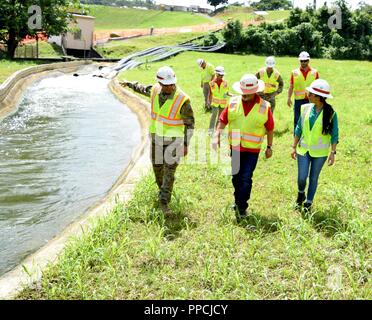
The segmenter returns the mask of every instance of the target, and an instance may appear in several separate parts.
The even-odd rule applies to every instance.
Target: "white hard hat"
[[[260,92],[264,90],[265,84],[262,80],[258,80],[256,76],[253,74],[246,74],[244,75],[243,75],[240,81],[241,82],[235,82],[233,85],[233,89],[240,94],[252,94],[258,92]]]
[[[310,56],[308,52],[304,51],[300,53],[298,58],[300,59],[298,60],[310,60]]]
[[[321,96],[327,98],[333,98],[333,97],[330,93],[330,86],[327,81],[326,81],[322,79],[317,79],[312,82],[310,86],[306,88],[307,91],[319,96]]]
[[[163,66],[165,67],[162,67],[157,71],[156,78],[158,82],[164,85],[167,85],[176,84],[177,80],[177,79],[173,70],[173,69],[167,66]]]
[[[199,66],[200,68],[202,65],[205,61],[202,59],[197,59],[197,63]]]
[[[271,68],[275,66],[276,63],[275,60],[274,56],[270,56],[268,57],[267,57],[265,62],[266,66]]]
[[[217,66],[215,69],[215,73],[219,74],[220,75],[225,75],[225,71],[223,66]]]

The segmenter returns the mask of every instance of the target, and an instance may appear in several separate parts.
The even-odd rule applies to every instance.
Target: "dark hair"
[[[333,119],[334,111],[331,105],[330,105],[326,102],[326,98],[319,96],[320,98],[320,100],[323,104],[323,115],[322,132],[324,135],[329,134],[331,134],[333,125]]]

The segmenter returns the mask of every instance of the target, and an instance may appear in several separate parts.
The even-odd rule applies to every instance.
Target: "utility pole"
[[[39,41],[38,34],[36,31],[36,57],[38,60],[39,56]]]
[[[314,5],[314,10],[316,10],[316,2],[318,1],[315,0],[313,1]]]

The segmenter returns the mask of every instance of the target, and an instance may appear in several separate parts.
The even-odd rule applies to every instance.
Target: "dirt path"
[[[172,28],[154,28],[153,33],[154,35],[169,34],[183,33],[192,32],[205,32],[217,30],[222,28],[226,25],[224,23],[212,24],[204,24],[193,26],[187,26]],[[138,35],[150,35],[150,31],[149,27],[144,29],[133,29],[111,30],[104,30],[95,32],[95,40],[98,41],[104,40],[110,38],[110,34],[114,33],[115,34],[121,37],[128,37]]]
[[[221,20],[219,23],[211,24],[202,24],[194,26],[188,26],[169,28],[154,28],[153,33],[154,35],[171,34],[193,32],[205,32],[218,30],[223,28],[227,23]],[[95,31],[94,37],[96,42],[97,41],[101,43],[110,38],[110,34],[115,34],[121,37],[143,36],[150,35],[150,28],[144,28],[140,29],[119,29],[105,30]],[[262,23],[261,21],[249,20],[251,21],[245,21],[243,24],[244,27],[254,24],[255,25]]]

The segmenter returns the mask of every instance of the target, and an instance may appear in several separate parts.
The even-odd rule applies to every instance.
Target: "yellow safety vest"
[[[260,98],[259,103],[256,103],[250,112],[245,116],[241,98],[241,96],[236,96],[231,99],[228,108],[228,118],[229,124],[228,128],[230,145],[234,146],[238,146],[240,145],[245,148],[260,149],[263,142],[266,131],[265,124],[268,119],[268,112],[270,105],[270,103]]]
[[[276,91],[278,87],[278,79],[280,75],[279,71],[278,70],[274,68],[273,72],[272,73],[269,78],[267,73],[266,68],[262,68],[259,70],[260,78],[260,79],[264,81],[265,83],[265,88],[264,93],[268,93],[268,94],[272,93]]]
[[[309,73],[307,74],[306,81],[305,79],[300,69],[301,68],[299,68],[292,71],[293,79],[294,83],[293,84],[295,99],[296,100],[306,99],[306,87],[309,87],[312,82],[317,79],[316,78],[317,70],[315,69],[311,69]]]
[[[224,108],[227,106],[228,100],[228,96],[227,94],[229,90],[227,81],[223,80],[219,87],[215,81],[212,81],[208,84],[210,84],[211,94],[212,94],[211,105],[213,107],[220,107]]]
[[[208,83],[210,82],[212,77],[215,73],[214,71],[215,67],[211,64],[210,63],[206,63],[206,67],[203,69],[201,69],[201,81],[204,83]]]
[[[301,106],[301,111],[302,133],[301,137],[297,146],[297,153],[301,155],[305,155],[308,151],[311,157],[323,157],[328,156],[331,144],[331,134],[323,135],[322,131],[323,110],[319,115],[316,120],[311,130],[310,129],[310,122],[309,120],[311,111],[314,105],[310,103]]]
[[[151,114],[150,133],[154,133],[159,136],[166,137],[184,137],[184,132],[185,128],[184,123],[181,117],[180,110],[185,101],[190,100],[189,96],[188,96],[182,91],[178,87],[172,99],[167,99],[160,109],[159,102],[159,96],[161,89],[160,85],[157,84],[153,86],[151,94]]]

